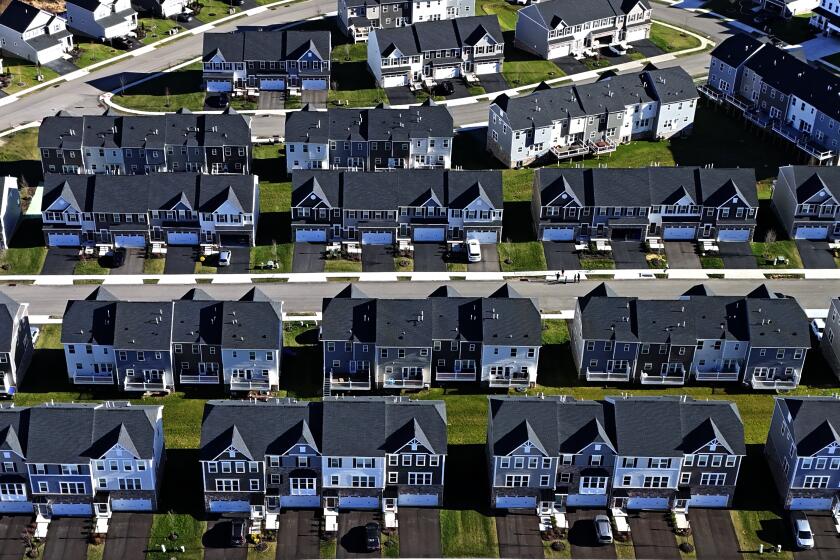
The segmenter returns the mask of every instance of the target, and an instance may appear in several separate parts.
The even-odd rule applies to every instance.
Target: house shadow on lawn
[[[41,247],[45,246],[42,227],[43,226],[41,218],[23,218],[9,243],[9,248],[24,248]]]
[[[323,388],[323,368],[320,348],[317,344],[312,346],[286,347],[283,352],[283,373],[280,377],[280,389],[286,391],[288,396],[303,398],[312,398],[321,396]],[[302,336],[311,331],[306,331]]]
[[[486,461],[485,446],[481,444],[454,444],[447,447],[446,474],[444,485],[444,508],[456,510],[474,510],[486,516],[494,515],[489,506],[489,488],[485,466]]]
[[[458,132],[455,136],[453,147],[452,160],[452,168],[461,167],[465,169],[475,169],[479,170],[490,169],[504,169],[501,163],[486,150],[486,143],[487,127],[479,127],[481,128],[467,130]]]
[[[202,500],[203,493],[202,489],[198,453],[198,449],[170,448],[166,451],[166,458],[164,466],[163,481],[159,511],[173,512],[179,514],[190,514],[196,517],[203,517],[204,511]]]
[[[533,218],[531,212],[531,203],[527,201],[514,201],[510,202],[504,202],[503,227],[503,236],[505,241],[518,242],[525,242],[534,240]]]

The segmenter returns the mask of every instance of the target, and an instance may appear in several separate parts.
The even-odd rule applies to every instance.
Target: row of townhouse
[[[298,94],[302,91],[327,90],[330,86],[330,69],[331,37],[329,31],[290,31],[251,31],[224,33],[205,33],[203,37],[203,52],[202,59],[205,90],[209,92],[247,92],[277,91]]]
[[[28,313],[29,304],[16,302],[4,293],[0,293],[0,396],[11,396],[15,394],[26,375],[34,352],[34,346]]]
[[[176,17],[179,13],[192,13],[189,7],[193,0],[132,0],[132,5],[138,12],[155,17],[162,18]]]
[[[421,22],[445,20],[475,15],[475,0],[337,0],[337,15],[340,29],[355,42],[365,42],[374,30],[397,28]]]
[[[825,35],[830,37],[840,35],[840,3],[836,0],[821,0],[816,4],[811,11],[812,15],[809,21],[810,25],[822,31]]]
[[[753,169],[726,169],[683,167],[651,167],[638,169],[575,169],[541,168],[534,175],[531,209],[537,239],[556,241],[585,241],[595,239],[650,240],[684,240],[751,241],[756,225],[758,201],[755,173]]]
[[[551,0],[544,2],[534,3],[519,10],[515,30],[515,45],[519,48],[548,60],[569,56],[580,58],[597,54],[603,48],[616,47],[621,50],[628,49],[630,43],[648,38],[652,22],[650,4],[644,0],[592,0],[585,2],[574,0]]]
[[[107,520],[114,511],[154,511],[158,508],[160,484],[165,460],[163,421],[163,407],[158,405],[136,405],[125,402],[107,402],[102,404],[84,403],[52,403],[29,407],[6,405],[0,408],[0,451],[3,457],[3,478],[0,484],[0,509],[5,513],[34,513],[39,524],[48,524],[52,516],[84,516]]]
[[[427,168],[450,168],[454,133],[452,116],[446,108],[429,99],[420,106],[402,109],[379,108],[371,109],[332,109],[321,111],[307,108],[287,114],[285,124],[285,146],[287,173],[301,169],[343,169],[368,171]]]
[[[205,510],[214,513],[245,513],[268,529],[277,529],[278,513],[288,508],[373,509],[395,512],[399,506],[441,506],[443,502],[444,474],[447,452],[447,420],[443,401],[412,401],[404,398],[360,397],[351,399],[326,398],[321,402],[300,402],[290,399],[261,402],[211,401],[206,404],[201,429],[200,458]]]
[[[580,377],[591,382],[635,382],[652,385],[683,385],[691,379],[701,382],[740,382],[754,389],[795,389],[800,382],[806,355],[811,346],[808,318],[796,300],[773,293],[764,284],[746,296],[717,296],[703,285],[691,290],[676,300],[654,300],[619,296],[603,283],[577,301],[570,336],[573,359]]]
[[[218,301],[195,288],[180,299],[172,301],[122,301],[102,287],[85,299],[69,301],[64,313],[61,337],[69,382],[75,385],[115,386],[124,391],[163,392],[190,385],[221,386],[232,392],[265,391],[276,390],[279,384],[283,340],[282,303],[270,300],[257,289],[252,289],[239,300]]]
[[[259,217],[259,194],[258,177],[249,175],[203,175],[182,173],[174,174],[124,176],[106,175],[70,175],[48,174],[45,179],[42,212],[44,241],[48,247],[96,247],[103,253],[117,247],[158,249],[173,245],[213,247],[254,245]]]
[[[810,66],[779,47],[758,40],[746,34],[736,34],[719,44],[712,52],[707,83],[699,88],[705,97],[715,102],[729,105],[741,112],[744,118],[758,127],[771,131],[795,146],[812,160],[820,164],[840,164],[840,78],[827,71]]]
[[[400,28],[376,30],[372,33],[367,43],[367,64],[381,88],[409,86],[415,89],[434,80],[471,77],[476,79],[480,75],[501,73],[504,59],[504,39],[496,15],[485,15],[442,21],[431,21]]]
[[[395,173],[324,171],[297,171],[293,173],[291,213],[292,237],[295,241],[321,242],[334,241],[359,241],[363,244],[393,244],[400,240],[419,242],[456,242],[474,238],[483,243],[497,243],[502,240],[503,196],[501,171],[406,170]]]
[[[11,0],[0,14],[0,50],[30,62],[43,65],[64,58],[69,58],[74,46],[73,36],[67,28],[67,19],[17,0]]]
[[[486,449],[491,490],[491,506],[497,508],[537,508],[540,512],[549,513],[564,507],[614,507],[630,509],[660,510],[705,507],[725,508],[731,506],[742,461],[746,453],[743,423],[736,405],[727,401],[698,401],[685,396],[633,397],[607,397],[602,401],[585,401],[563,396],[540,396],[536,397],[490,397]]]
[[[820,0],[752,0],[751,4],[757,4],[753,11],[761,10],[774,17],[780,17],[788,20],[794,16],[807,15],[811,15],[815,9],[820,4]],[[809,22],[814,25],[813,21]]]
[[[378,299],[369,297],[360,289],[351,285],[333,298],[324,300],[319,337],[323,347],[324,396],[333,391],[367,391],[377,389],[418,389],[449,382],[460,382],[492,388],[528,388],[536,384],[541,342],[540,314],[533,301],[520,295],[506,284],[488,297],[464,297],[451,287],[440,287],[424,299]]]
[[[66,111],[43,118],[39,129],[38,144],[44,173],[141,175],[165,172],[188,172],[210,174],[249,174],[252,155],[250,121],[230,108],[219,114],[192,114],[189,110],[181,109],[165,115],[119,116],[108,111],[100,116],[76,116]]]
[[[773,187],[772,206],[780,222],[791,239],[826,240],[832,241],[840,238],[840,169],[836,166],[781,166]]]
[[[604,71],[595,83],[571,85],[553,88],[541,83],[531,94],[513,97],[501,94],[490,104],[488,121],[487,150],[508,167],[522,167],[544,157],[554,161],[579,155],[611,153],[620,144],[639,139],[658,139],[689,134],[692,129],[699,95],[690,75],[680,66],[661,70],[649,64],[642,72],[619,75]]]

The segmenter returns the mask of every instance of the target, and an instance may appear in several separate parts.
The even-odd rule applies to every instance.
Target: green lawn
[[[29,247],[17,248],[13,247],[5,250],[0,251],[0,274],[34,275],[39,274],[43,265],[47,251],[45,247]]]
[[[182,29],[180,25],[172,19],[168,18],[161,18],[145,17],[138,20],[138,27],[142,28],[145,32],[145,36],[140,40],[144,44],[150,44],[160,40],[169,36],[168,30],[173,29]]]
[[[360,61],[355,61],[339,63],[333,63],[331,71],[331,79],[335,87],[330,89],[328,93],[328,102],[334,106],[369,107],[388,102],[387,96],[384,90],[378,87],[373,76],[368,69],[364,58]]]
[[[717,256],[700,256],[701,267],[705,269],[724,269],[724,263],[722,258]]]
[[[396,272],[414,272],[414,263],[413,258],[409,257],[396,256],[394,259],[394,268]]]
[[[517,243],[505,242],[499,244],[498,249],[501,268],[502,272],[527,271],[542,271],[547,269],[542,243],[538,241],[532,241],[530,242],[521,242]]]
[[[129,88],[124,92],[115,96],[114,101],[118,104],[132,109],[152,111],[174,111],[182,107],[192,110],[202,110],[204,106],[205,93],[202,89],[202,78],[201,63],[194,63],[180,70],[163,74],[156,78]]]
[[[479,0],[476,4],[476,15],[497,15],[502,31],[511,31],[515,30],[519,6],[508,2],[504,0]]]
[[[790,44],[798,44],[815,36],[817,31],[808,24],[812,13],[806,13],[794,17],[787,21],[777,18],[770,25],[770,33]],[[769,24],[758,24],[752,20],[751,14],[740,14],[739,3],[728,0],[708,0],[703,8],[710,9],[720,14],[740,21],[754,27],[761,27]]]
[[[453,273],[464,272],[468,272],[468,267],[467,263],[459,262],[447,262],[447,271]]]
[[[347,43],[340,45],[334,46],[331,53],[331,60],[336,63],[355,62],[367,62],[367,43],[361,42],[359,43]]]
[[[399,530],[393,530],[389,533],[382,532],[380,541],[381,543],[381,552],[383,558],[400,558],[400,547]]]
[[[559,78],[565,76],[565,73],[551,61],[534,58],[526,59],[506,59],[503,64],[503,69],[502,73],[508,84],[512,87],[517,87],[532,84],[537,84],[545,80]],[[525,53],[518,53],[526,56]]]
[[[605,68],[612,65],[612,63],[609,59],[605,58],[587,58],[583,60],[583,64],[590,70],[596,70],[600,69]]]
[[[143,268],[143,274],[152,274],[156,275],[163,274],[164,269],[165,265],[165,258],[153,257],[148,257],[144,259]]]
[[[776,513],[768,511],[744,510],[732,510],[730,513],[735,531],[741,550],[745,552],[744,556],[751,559],[766,558],[773,560],[790,560],[793,556],[790,551],[784,550],[779,554],[775,553],[774,548],[779,542],[778,538],[763,539],[758,535],[773,536],[785,539],[781,534],[773,535],[772,528],[769,532],[765,527],[767,525],[774,526],[786,531],[787,527],[783,520]],[[764,544],[765,553],[758,556],[757,551],[760,544]]]
[[[79,260],[74,269],[74,275],[107,275],[111,271],[108,268],[101,266],[97,258],[91,257]]]
[[[614,546],[616,554],[616,558],[622,560],[632,560],[636,558],[634,544],[633,546],[632,537],[627,541],[625,542],[614,541]]]
[[[699,39],[682,31],[674,29],[656,22],[653,22],[651,26],[650,41],[656,46],[665,52],[672,52],[685,50],[699,47],[701,43]]]
[[[753,253],[756,257],[758,264],[760,268],[804,268],[795,243],[792,239],[791,240],[775,241],[770,243],[760,242],[755,242],[751,244]],[[767,262],[767,258],[772,259],[778,256],[782,256],[788,258],[788,263],[775,266],[771,263]]]
[[[293,250],[294,251],[293,243],[274,243],[270,245],[260,245],[251,248],[250,267],[254,272],[277,273],[287,273],[292,271]],[[270,260],[280,264],[279,268],[263,270],[257,267],[261,263],[266,263]]]
[[[230,4],[228,2],[217,0],[199,0],[199,4],[203,6],[199,13],[194,17],[199,21],[206,23],[210,23],[216,20],[229,15]],[[241,13],[241,7],[237,7],[235,9],[236,13]]]
[[[604,255],[599,255],[592,254],[580,257],[581,268],[588,270],[608,270],[615,269],[615,265],[614,261],[611,257]]]
[[[772,188],[773,178],[768,178],[763,180],[758,181],[757,186],[757,192],[759,200],[770,200],[772,197]]]
[[[26,60],[9,57],[10,58],[3,57],[3,63],[4,73],[11,76],[11,80],[8,86],[1,88],[3,92],[10,94],[32,87],[40,83],[36,78],[39,74],[43,77],[43,81],[48,81],[57,77],[57,73],[49,68],[42,66],[38,66]]]
[[[525,168],[521,169],[506,169],[502,171],[504,202],[518,202],[525,201],[530,202],[532,197],[533,187],[534,169],[530,168]]]
[[[38,131],[37,127],[22,130],[13,134],[4,137],[0,137],[0,162],[9,162],[29,160],[40,160],[40,154],[37,147]]]
[[[495,524],[495,518],[486,516],[474,510],[452,510],[446,509],[440,511],[441,539],[443,556],[449,558],[477,557],[490,558],[499,558],[498,537]]]
[[[353,261],[345,259],[327,259],[325,262],[325,272],[351,272],[355,273],[362,272],[362,265],[361,261]]]
[[[148,543],[148,551],[146,556],[147,560],[170,560],[173,556],[172,549],[185,546],[185,553],[178,552],[176,558],[190,560],[202,560],[204,555],[202,544],[202,537],[205,531],[206,523],[191,516],[183,514],[166,513],[154,515],[153,522]],[[169,538],[172,533],[177,533],[178,537],[175,541]],[[161,543],[169,550],[165,553],[161,552]]]
[[[90,41],[80,41],[76,43],[76,47],[79,51],[79,55],[73,59],[73,63],[82,68],[98,63],[118,55],[127,52],[121,49],[115,48],[105,43]]]
[[[380,88],[365,88],[367,89],[347,90],[335,90],[331,89],[328,94],[328,102],[337,107],[371,107],[379,104],[388,102],[387,96],[384,90]]]
[[[247,560],[275,560],[277,553],[277,543],[276,540],[271,542],[266,542],[268,548],[262,552],[257,551],[255,547],[249,544],[247,551]]]

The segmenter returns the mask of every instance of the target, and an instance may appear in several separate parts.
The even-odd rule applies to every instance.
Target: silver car
[[[218,267],[226,267],[230,265],[231,261],[231,250],[220,250],[218,258]]]
[[[610,521],[607,515],[599,514],[594,519],[594,523],[597,540],[599,544],[609,544],[613,543],[613,535]]]
[[[794,511],[791,515],[792,528],[795,544],[797,548],[802,550],[814,548],[814,539],[810,524],[805,513],[798,511]]]

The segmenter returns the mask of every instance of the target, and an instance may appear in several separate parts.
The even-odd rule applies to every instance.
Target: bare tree
[[[777,235],[774,229],[771,229],[766,232],[764,239],[765,244],[771,244],[775,242],[777,239]]]

